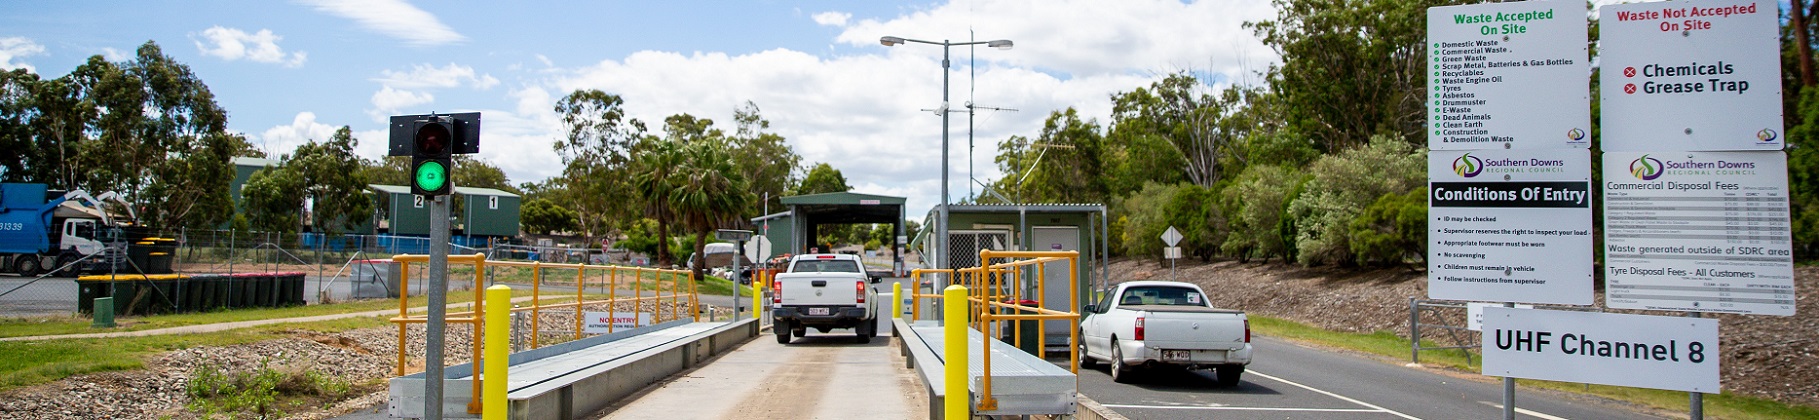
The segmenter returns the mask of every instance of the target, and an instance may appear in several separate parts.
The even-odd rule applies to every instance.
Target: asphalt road
[[[1080,371],[1080,392],[1120,414],[1135,419],[1430,419],[1501,418],[1502,382],[1473,380],[1352,355],[1311,348],[1268,337],[1254,337],[1255,357],[1238,386],[1230,388],[1217,386],[1210,372],[1154,372],[1132,385],[1113,383],[1105,366]],[[1518,388],[1516,405],[1520,419],[1656,419],[1588,398]]]

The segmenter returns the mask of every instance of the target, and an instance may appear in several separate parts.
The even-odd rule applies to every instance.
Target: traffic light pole
[[[424,416],[425,420],[442,420],[444,385],[444,351],[446,335],[446,307],[448,242],[450,234],[449,220],[450,196],[430,196],[429,232],[430,236],[428,271],[428,310],[426,326],[426,379]]]

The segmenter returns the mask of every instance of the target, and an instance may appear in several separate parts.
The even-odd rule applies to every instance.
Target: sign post
[[[1165,257],[1170,261],[1171,271],[1171,278],[1175,281],[1179,281],[1178,275],[1176,271],[1176,262],[1181,256],[1181,250],[1177,245],[1183,237],[1177,229],[1171,225],[1167,229],[1160,237],[1166,246],[1164,251]]]
[[[721,229],[716,231],[716,239],[736,242],[737,253],[733,259],[732,274],[734,287],[733,311],[732,320],[737,321],[742,310],[741,305],[741,300],[736,296],[742,275],[740,270],[745,253],[745,242],[753,236],[753,232],[748,230],[739,230]]]

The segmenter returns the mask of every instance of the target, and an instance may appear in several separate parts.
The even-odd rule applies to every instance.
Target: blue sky
[[[229,114],[229,127],[276,157],[345,125],[356,131],[364,157],[380,157],[386,141],[383,122],[388,115],[480,111],[486,114],[480,157],[502,167],[514,183],[554,176],[562,166],[550,146],[562,133],[553,102],[575,89],[597,89],[625,96],[628,113],[655,125],[664,117],[682,112],[713,119],[729,130],[734,107],[752,100],[807,163],[826,162],[841,170],[859,192],[909,197],[912,218],[940,199],[940,117],[924,110],[940,107],[942,47],[927,45],[881,46],[877,38],[887,35],[932,40],[1013,39],[1013,50],[978,49],[976,66],[968,68],[966,47],[953,48],[952,107],[967,102],[970,78],[978,105],[1019,109],[978,114],[972,163],[984,182],[1001,176],[990,162],[997,143],[1012,135],[1036,136],[1049,112],[1071,106],[1103,123],[1110,112],[1109,94],[1146,85],[1161,74],[1184,69],[1219,75],[1220,80],[1256,83],[1255,74],[1278,59],[1240,24],[1274,16],[1267,0],[971,1],[542,2],[297,0],[269,1],[0,2],[0,69],[27,67],[46,77],[60,77],[94,54],[122,61],[148,39],[200,75]],[[951,129],[954,197],[967,192],[966,114],[954,113]]]

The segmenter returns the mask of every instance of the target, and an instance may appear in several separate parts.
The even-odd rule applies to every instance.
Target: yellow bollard
[[[967,383],[968,355],[967,319],[968,315],[967,288],[959,285],[952,285],[944,289],[944,352],[946,397],[944,403],[944,418],[952,420],[966,419],[970,418],[970,396]]]
[[[902,283],[898,282],[894,282],[892,288],[892,297],[893,301],[891,317],[893,319],[898,319],[902,313],[902,303],[903,299],[902,292],[903,292]]]
[[[752,305],[752,319],[759,319],[762,315],[762,303],[764,279],[756,269],[753,274],[758,276],[751,279]],[[763,322],[759,320],[760,324]]]
[[[493,309],[485,313],[485,354],[482,375],[484,391],[483,420],[505,420],[507,416],[507,382],[508,372],[511,302],[511,288],[504,285],[496,285],[486,288],[486,304],[482,307]]]

